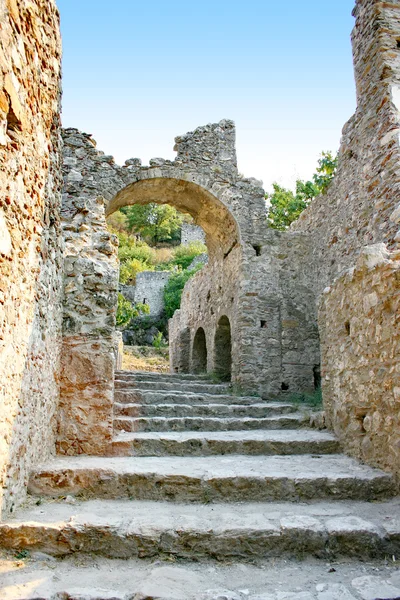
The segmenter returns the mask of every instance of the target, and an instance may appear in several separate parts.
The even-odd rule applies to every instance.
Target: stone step
[[[369,600],[379,598],[394,600],[400,598],[400,569],[391,561],[369,561],[347,556],[335,558],[333,552],[327,553],[326,560],[316,560],[312,557],[302,558],[300,538],[297,542],[299,559],[286,557],[277,559],[213,561],[176,560],[173,554],[162,554],[161,558],[169,560],[151,560],[107,558],[95,554],[83,555],[66,554],[58,559],[39,552],[31,552],[27,561],[16,560],[14,554],[10,553],[1,560],[2,574],[0,586],[0,599],[5,600],[237,600]],[[352,537],[350,531],[345,538]]]
[[[396,489],[391,475],[364,465],[344,455],[305,455],[256,457],[252,456],[231,455],[227,456],[187,457],[145,457],[113,458],[81,456],[56,458],[31,473],[29,484],[30,494],[56,497],[81,494],[86,498],[128,498],[140,500],[166,500],[180,502],[294,501],[305,500],[331,499],[376,500],[383,499],[395,494]]]
[[[148,390],[132,390],[128,388],[126,389],[116,389],[114,395],[115,402],[122,403],[155,404],[212,404],[247,405],[258,404],[262,402],[261,398],[257,396],[237,396],[226,394],[205,394],[181,392],[163,392],[157,391],[153,392]]]
[[[211,379],[207,375],[191,374],[167,373],[160,373],[140,371],[115,370],[115,378],[119,380],[136,381],[162,381],[171,382],[175,381],[182,382],[197,382],[201,383],[208,382],[212,383]]]
[[[303,504],[274,503],[242,504],[228,506],[224,504],[202,505],[107,500],[85,501],[72,505],[64,502],[46,503],[20,511],[18,516],[0,524],[0,546],[5,549],[41,552],[62,557],[71,554],[95,553],[107,557],[128,559],[133,557],[146,558],[172,556],[183,559],[197,559],[211,558],[220,560],[309,556],[328,559],[339,556],[351,556],[360,559],[400,556],[400,504],[398,500],[376,504],[347,502]]]
[[[293,404],[287,403],[261,403],[249,405],[207,404],[174,404],[176,403],[156,404],[124,403],[115,402],[114,407],[114,416],[147,417],[235,417],[262,418],[277,415],[289,414],[297,411],[297,407]]]
[[[131,390],[140,390],[173,392],[177,391],[199,393],[206,393],[218,395],[221,394],[227,394],[231,388],[225,384],[217,384],[189,382],[174,382],[152,381],[144,380],[131,382],[130,381],[115,379],[115,389],[118,390],[126,389]]]
[[[115,437],[112,447],[112,455],[117,456],[202,456],[233,454],[252,455],[282,455],[305,454],[331,454],[340,452],[339,442],[332,434],[324,431],[301,430],[243,431],[221,432],[174,432],[158,433],[152,432],[146,433],[121,433]]]
[[[138,417],[116,416],[113,421],[114,431],[137,432],[141,431],[145,432],[166,431],[230,431],[245,430],[268,429],[290,429],[302,427],[308,425],[310,420],[304,413],[293,413],[288,415],[282,415],[263,418],[193,417]]]

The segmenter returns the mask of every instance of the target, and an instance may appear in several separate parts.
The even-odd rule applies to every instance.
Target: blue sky
[[[173,138],[203,124],[229,117],[236,122],[239,172],[263,180],[267,190],[274,180],[293,188],[296,177],[310,178],[321,150],[337,150],[343,125],[355,110],[355,95],[350,38],[354,20],[351,16],[354,0],[287,0],[280,2],[265,0],[203,0],[199,2],[176,0],[153,0],[149,3],[133,0],[58,0],[63,38],[63,123],[93,134],[99,147],[122,164],[127,158],[141,157],[145,165],[151,157],[174,158]]]

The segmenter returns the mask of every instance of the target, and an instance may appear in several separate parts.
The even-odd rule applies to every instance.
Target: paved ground
[[[30,558],[19,560],[11,557],[0,559],[0,596],[1,600],[191,600],[389,600],[400,599],[400,569],[393,560],[371,563],[325,562],[308,560],[303,562],[293,562],[281,560],[251,564],[242,563],[222,564],[207,562],[202,563],[129,561],[100,559],[95,557],[81,556],[57,561],[45,555],[34,555]]]

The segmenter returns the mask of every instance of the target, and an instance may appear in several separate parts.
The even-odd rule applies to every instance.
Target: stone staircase
[[[362,464],[340,453],[338,442],[331,433],[308,428],[309,414],[290,403],[265,401],[257,397],[232,395],[228,385],[214,384],[199,376],[117,372],[116,381],[113,444],[108,457],[58,457],[32,472],[29,484],[30,498],[26,507],[0,526],[0,546],[10,550],[37,552],[62,557],[91,554],[112,559],[162,558],[229,561],[307,557],[328,560],[345,557],[369,560],[400,555],[400,504],[390,475]]]

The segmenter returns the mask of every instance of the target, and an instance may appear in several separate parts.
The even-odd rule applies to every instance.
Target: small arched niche
[[[223,316],[219,319],[215,335],[214,352],[214,366],[217,376],[224,381],[231,381],[232,355],[231,329],[229,320],[227,316]]]
[[[207,349],[206,338],[204,330],[202,327],[199,327],[195,335],[193,343],[192,352],[192,368],[193,372],[198,374],[207,372]]]

